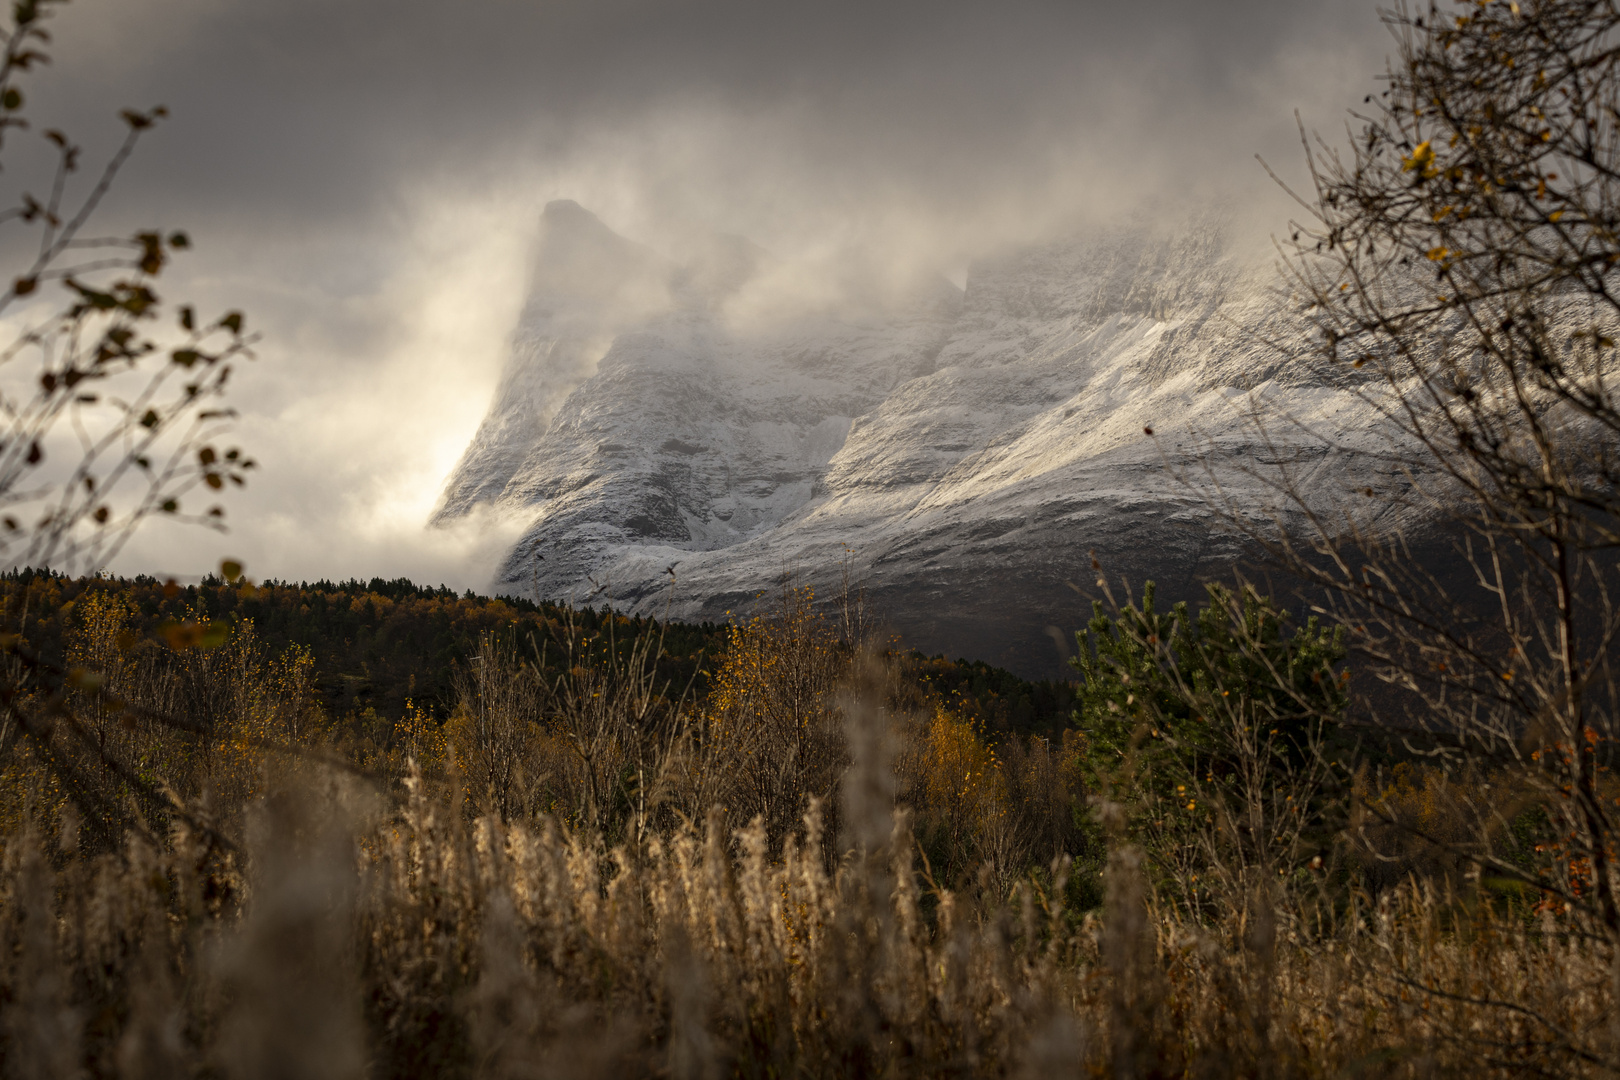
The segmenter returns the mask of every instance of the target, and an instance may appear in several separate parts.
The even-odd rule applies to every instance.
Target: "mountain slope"
[[[533,516],[531,524],[496,574],[497,590],[714,618],[747,605],[788,571],[828,583],[847,561],[886,618],[918,648],[977,656],[1031,675],[1056,672],[1062,655],[1048,628],[1074,629],[1089,612],[1071,584],[1094,593],[1093,550],[1112,579],[1156,577],[1168,595],[1190,595],[1204,576],[1228,576],[1238,552],[1203,497],[1176,475],[1219,476],[1226,494],[1258,516],[1269,512],[1270,492],[1243,469],[1291,458],[1308,488],[1329,501],[1376,466],[1352,448],[1368,443],[1373,418],[1348,395],[1323,389],[1308,367],[1270,342],[1299,340],[1300,329],[1277,306],[1268,272],[1232,256],[1216,223],[1165,236],[1134,229],[1018,251],[974,266],[964,294],[939,281],[812,310],[783,303],[737,317],[750,282],[747,264],[717,285],[690,287],[705,275],[639,253],[622,261],[619,282],[569,307],[553,283],[578,278],[566,262],[579,250],[614,249],[606,229],[573,206],[543,221],[534,294],[489,417],[447,489],[442,516],[455,516],[484,501]],[[1285,424],[1268,446],[1242,418],[1254,392],[1273,414],[1310,424],[1311,437]],[[571,251],[551,242],[561,214],[592,246]],[[1325,451],[1323,437],[1351,450]]]

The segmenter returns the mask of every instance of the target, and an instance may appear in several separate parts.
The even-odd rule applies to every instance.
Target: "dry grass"
[[[1457,779],[1411,771],[1357,789],[1386,815],[1362,826],[1348,863],[1281,875],[1236,861],[1218,868],[1224,887],[1191,901],[1158,852],[1133,845],[1124,810],[1101,805],[1106,855],[1075,824],[1084,802],[1069,746],[988,742],[972,723],[914,692],[893,661],[856,662],[805,601],[788,592],[780,616],[739,627],[711,699],[690,703],[649,677],[650,642],[617,651],[583,648],[553,685],[537,680],[512,649],[487,641],[449,725],[410,712],[384,749],[333,742],[330,725],[298,704],[298,657],[266,657],[249,635],[209,654],[151,654],[119,646],[117,608],[87,612],[75,656],[129,698],[161,693],[180,713],[218,718],[197,737],[115,715],[96,726],[98,696],[81,680],[78,724],[111,740],[110,761],[174,771],[171,811],[159,814],[82,745],[65,772],[19,752],[8,775],[13,823],[0,831],[0,1075],[21,1077],[1252,1076],[1601,1075],[1618,1062],[1612,941],[1573,910],[1496,895],[1452,862],[1430,860],[1388,822],[1409,818],[1430,833],[1465,828]],[[85,783],[116,816],[93,821],[55,780]],[[269,751],[269,737],[304,748],[305,759]]]
[[[1148,895],[1138,852],[1123,846],[1110,859],[1106,908],[1083,916],[1063,909],[1060,862],[1046,881],[957,893],[923,884],[906,814],[886,817],[887,841],[828,860],[818,806],[772,858],[762,821],[728,834],[720,817],[613,849],[548,817],[519,822],[468,816],[415,777],[398,812],[348,778],[308,774],[253,804],[242,856],[221,852],[182,828],[163,849],[133,838],[120,853],[69,859],[45,835],[28,831],[7,843],[0,908],[6,945],[0,965],[3,1070],[11,1076],[879,1076],[1246,1075],[1601,1074],[1613,1050],[1610,956],[1549,914],[1531,918],[1412,884],[1328,916],[1306,896],[1257,881],[1249,903],[1201,925],[1172,917]]]

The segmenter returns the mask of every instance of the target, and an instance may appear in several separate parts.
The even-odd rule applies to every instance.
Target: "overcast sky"
[[[523,296],[524,258],[540,208],[551,198],[573,197],[622,233],[659,248],[695,230],[737,232],[785,257],[845,246],[958,277],[975,254],[1084,223],[1220,198],[1243,209],[1257,238],[1282,229],[1290,209],[1253,160],[1257,152],[1292,175],[1300,160],[1293,113],[1341,140],[1346,110],[1375,88],[1391,41],[1366,0],[1258,3],[923,0],[747,0],[75,0],[54,24],[56,62],[32,84],[33,115],[105,153],[119,136],[118,108],[166,104],[172,116],[144,146],[106,209],[110,227],[186,227],[198,246],[166,289],[216,310],[240,306],[264,336],[257,361],[235,388],[241,439],[263,463],[257,482],[230,503],[230,536],[152,526],[128,550],[116,569],[194,577],[230,554],[259,578],[408,576],[484,588],[509,533],[486,521],[455,534],[423,529],[443,481],[483,415]]]

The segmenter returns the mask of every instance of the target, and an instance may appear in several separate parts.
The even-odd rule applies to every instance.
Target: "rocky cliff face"
[[[973,266],[964,292],[941,280],[882,290],[857,288],[822,308],[750,299],[749,284],[770,271],[764,252],[730,239],[683,266],[621,239],[572,202],[547,207],[536,252],[533,291],[490,413],[445,489],[440,521],[489,503],[532,515],[532,523],[496,574],[497,590],[713,618],[745,608],[786,571],[825,583],[847,562],[886,619],[916,647],[984,658],[1033,675],[1058,673],[1062,636],[1082,623],[1089,609],[1073,587],[1094,593],[1093,550],[1114,580],[1155,578],[1170,595],[1191,595],[1203,577],[1229,577],[1237,550],[1207,502],[1208,484],[1186,486],[1176,475],[1219,476],[1227,494],[1262,517],[1274,499],[1245,469],[1287,459],[1303,487],[1329,500],[1375,467],[1355,449],[1368,444],[1373,420],[1350,396],[1325,389],[1287,348],[1302,332],[1277,305],[1271,272],[1233,257],[1214,223],[1159,237],[1135,230],[1027,249]],[[1242,416],[1258,395],[1274,424],[1264,440]]]

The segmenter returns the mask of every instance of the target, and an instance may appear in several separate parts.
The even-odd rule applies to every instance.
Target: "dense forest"
[[[578,608],[415,585],[407,579],[308,583],[267,582],[246,587],[214,575],[185,587],[148,577],[82,579],[31,568],[0,574],[0,603],[23,622],[26,641],[47,663],[65,665],[75,608],[89,593],[109,592],[129,602],[128,632],[150,642],[165,640],[184,624],[215,624],[222,635],[246,620],[267,648],[277,653],[296,645],[313,659],[314,693],[333,719],[373,717],[396,724],[412,705],[443,721],[456,703],[455,672],[477,654],[481,635],[495,635],[544,671],[555,671],[560,655],[554,647],[561,627],[569,624],[588,637],[614,636],[623,650],[645,633],[659,638],[658,679],[702,697],[707,693],[710,663],[723,651],[727,627],[629,618],[609,609]],[[1071,684],[1048,681],[1031,682],[982,662],[912,653],[906,658],[915,678],[992,731],[1057,736],[1069,722],[1074,696]]]

